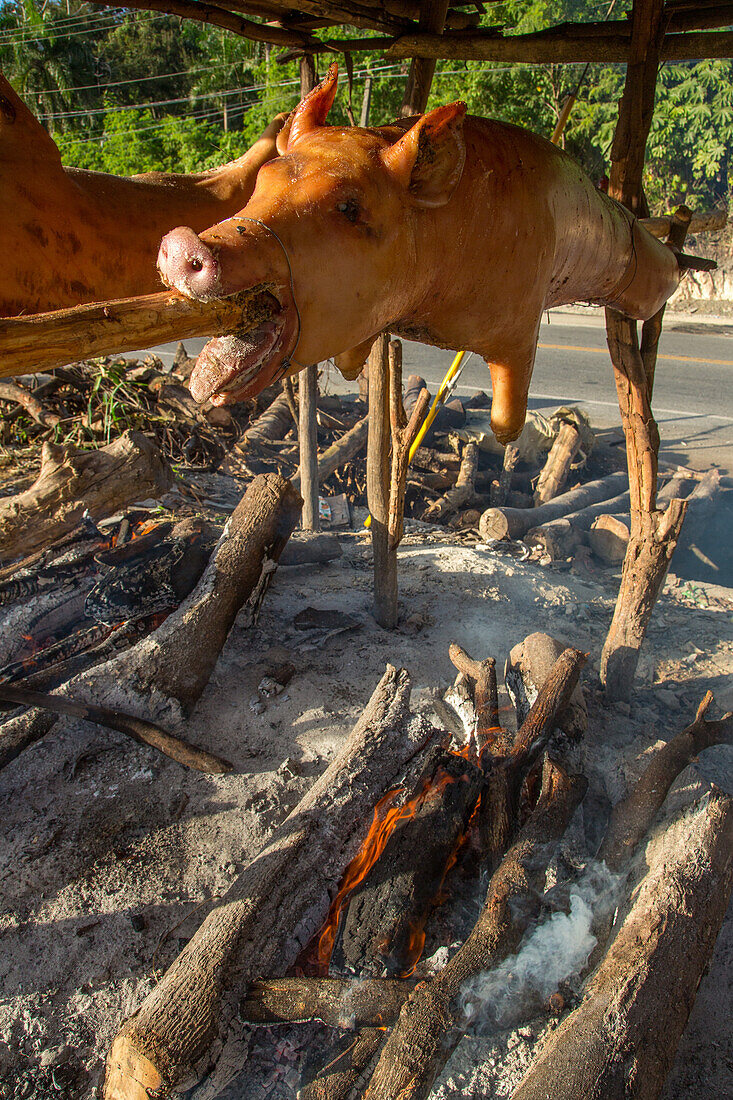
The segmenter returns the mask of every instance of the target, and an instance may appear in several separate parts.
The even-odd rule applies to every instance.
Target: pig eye
[[[358,220],[360,212],[358,205],[354,199],[347,199],[347,200],[337,203],[336,210],[340,213],[344,214],[347,219],[353,224]]]

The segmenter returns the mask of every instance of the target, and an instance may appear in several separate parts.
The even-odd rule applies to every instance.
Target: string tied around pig
[[[302,325],[301,316],[295,294],[293,271],[288,252],[281,238],[274,229],[259,219],[248,216],[237,215],[231,220],[238,221],[249,221],[263,228],[278,242],[285,258],[288,269],[291,295],[297,319],[297,334],[293,350],[297,349],[301,334]],[[278,372],[271,381],[278,382],[284,375],[292,363],[300,369],[304,369],[304,365],[295,360],[292,355],[285,356]],[[243,232],[238,226],[238,232]]]

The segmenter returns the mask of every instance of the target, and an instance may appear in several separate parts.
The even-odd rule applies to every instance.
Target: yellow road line
[[[708,359],[677,355],[660,354],[656,357],[660,360],[695,363],[713,365],[729,366],[733,367],[733,361],[717,359]],[[562,350],[600,354],[608,356],[608,349],[571,345],[563,345],[543,343],[539,343],[537,348],[552,350]]]

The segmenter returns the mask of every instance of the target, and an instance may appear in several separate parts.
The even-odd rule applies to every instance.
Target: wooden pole
[[[657,342],[661,331],[661,315],[647,329],[647,340],[640,345],[636,322],[607,307],[606,328],[626,442],[631,506],[631,534],[624,562],[621,584],[612,623],[602,651],[600,674],[609,698],[628,699],[646,629],[678,538],[686,507],[684,501],[672,501],[664,514],[656,508],[659,432],[650,407]],[[664,0],[635,0],[632,13],[632,32],[627,76],[612,149],[609,194],[635,213],[643,213],[642,175],[646,142],[652,122],[657,74],[665,28]]]
[[[299,384],[299,397],[300,491],[303,498],[302,527],[306,530],[319,531],[319,488],[317,442],[317,419],[318,369],[317,365],[309,365],[300,373]],[[300,59],[301,98],[305,96],[316,86],[317,78],[313,54],[305,54]]]
[[[425,113],[437,59],[433,57],[413,57],[411,63],[400,114],[404,117]],[[449,0],[424,0],[420,7],[419,30],[423,33],[440,35],[444,28],[449,4]]]
[[[375,597],[375,618],[380,625],[387,629],[395,629],[397,618],[397,586],[396,555],[389,552],[389,503],[390,469],[389,457],[390,441],[388,356],[389,335],[383,332],[375,341],[369,356],[369,425],[367,451],[367,499],[372,520],[370,528],[372,538]]]

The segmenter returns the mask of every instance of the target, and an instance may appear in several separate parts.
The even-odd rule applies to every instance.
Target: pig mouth
[[[189,381],[190,392],[198,403],[210,399],[214,406],[231,404],[254,397],[283,373],[283,365],[293,340],[295,326],[288,312],[281,307],[278,312],[246,333],[217,337],[209,341],[200,354]]]

